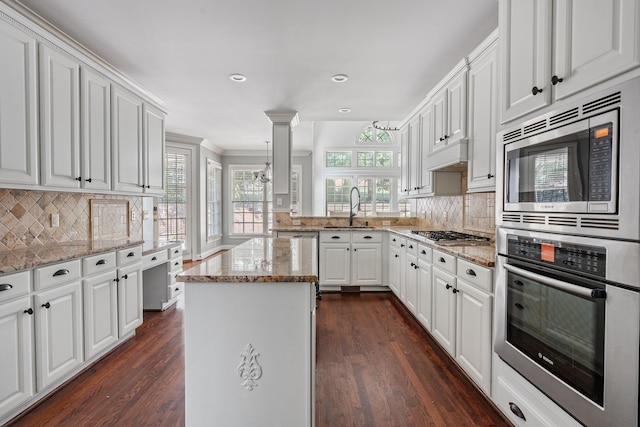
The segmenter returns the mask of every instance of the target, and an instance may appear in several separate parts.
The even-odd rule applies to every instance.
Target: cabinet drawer
[[[382,234],[378,232],[353,232],[350,240],[354,243],[378,243],[382,242]]]
[[[402,237],[400,237],[397,235],[391,234],[390,239],[390,244],[395,247],[398,248],[405,247],[406,245],[406,238]],[[400,246],[403,245],[405,246]]]
[[[83,272],[84,276],[89,276],[101,272],[107,271],[116,268],[116,252],[111,252],[88,257],[85,257],[82,262],[83,266]]]
[[[418,244],[415,240],[407,239],[406,244],[406,251],[407,253],[416,257],[418,256]]]
[[[170,300],[183,293],[184,287],[184,283],[182,282],[177,282],[175,283],[174,283],[168,287],[168,299]]]
[[[174,247],[168,249],[169,255],[169,259],[180,258],[182,257],[182,245]]]
[[[169,270],[173,273],[178,272],[182,270],[182,258],[175,258],[169,260]]]
[[[419,244],[418,245],[418,256],[419,260],[424,261],[428,263],[432,263],[432,248],[425,245]]]
[[[137,246],[131,248],[119,250],[117,253],[117,260],[118,266],[121,266],[138,262],[142,259],[142,246]]]
[[[459,277],[468,283],[476,286],[490,293],[493,293],[492,269],[486,268],[462,259],[457,258],[457,269]]]
[[[349,243],[351,237],[349,232],[320,232],[320,242],[325,243]]]
[[[531,407],[525,398],[518,393],[504,378],[498,377],[495,386],[496,387],[494,401],[506,416],[517,426],[529,426],[533,427],[538,426],[543,427],[551,424],[547,424],[540,417],[538,412]],[[518,409],[523,418],[517,415]]]
[[[433,265],[438,267],[443,270],[455,274],[456,272],[456,257],[442,252],[434,249],[432,253],[432,259]]]
[[[34,269],[34,279],[35,289],[39,290],[48,288],[77,279],[81,278],[81,261],[79,259],[71,261],[65,262]]]
[[[29,270],[19,272],[0,276],[0,302],[11,299],[15,297],[28,294],[31,290],[31,271]]]
[[[168,261],[168,250],[162,250],[157,252],[156,252],[145,255],[142,258],[142,269],[145,270]]]

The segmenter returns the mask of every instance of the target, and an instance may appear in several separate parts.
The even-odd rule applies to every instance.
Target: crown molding
[[[269,110],[264,112],[273,124],[279,123],[283,123],[290,124],[292,128],[299,124],[299,119],[297,111],[291,110]]]

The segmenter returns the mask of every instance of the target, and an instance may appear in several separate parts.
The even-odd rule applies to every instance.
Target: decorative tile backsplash
[[[90,199],[90,217],[91,235],[93,239],[120,239],[129,237],[129,200],[106,200]]]
[[[92,236],[90,214],[90,200],[117,200],[129,202],[129,211],[133,211],[138,219],[142,218],[142,198],[133,196],[118,196],[95,194],[73,193],[4,189],[0,189],[0,250],[12,249],[80,240],[89,240],[93,238],[110,238],[103,236]],[[142,221],[130,221],[129,228],[129,238],[142,240]],[[54,212],[59,214],[59,227],[51,227],[51,216]],[[114,231],[113,226],[110,231]]]
[[[420,221],[420,225],[425,228],[464,231],[473,231],[492,235],[495,234],[495,192],[475,193],[457,196],[436,196],[417,200],[417,216]]]

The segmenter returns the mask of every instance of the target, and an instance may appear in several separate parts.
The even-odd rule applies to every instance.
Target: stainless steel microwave
[[[640,211],[640,76],[603,91],[578,100],[559,102],[556,109],[497,133],[498,159],[496,194],[503,200],[496,200],[496,222],[498,226],[541,231],[638,241],[640,237],[640,221],[638,215]]]

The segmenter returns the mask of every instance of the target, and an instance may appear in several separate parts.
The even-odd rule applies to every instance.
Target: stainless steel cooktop
[[[444,231],[412,231],[412,233],[423,237],[436,243],[441,244],[470,243],[470,242],[477,243],[488,242],[490,239],[486,237],[475,235],[454,231],[442,230]]]

